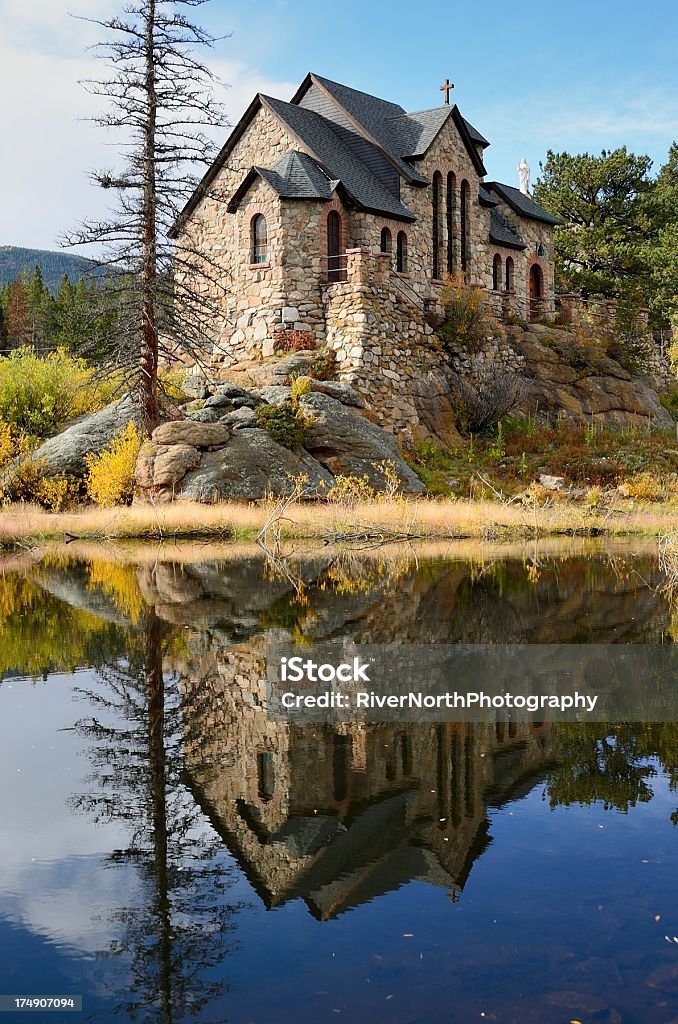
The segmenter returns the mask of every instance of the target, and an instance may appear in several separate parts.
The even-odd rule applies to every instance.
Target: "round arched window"
[[[493,290],[498,292],[501,288],[502,266],[501,255],[495,254],[493,262]]]
[[[253,264],[260,264],[268,261],[268,235],[266,219],[263,214],[258,214],[253,217],[251,224],[251,245],[250,262]]]
[[[505,269],[505,287],[506,291],[511,292],[514,290],[514,262],[512,257],[507,257]]]

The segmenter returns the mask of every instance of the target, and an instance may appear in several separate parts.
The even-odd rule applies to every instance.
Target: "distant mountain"
[[[0,286],[7,282],[11,282],[26,269],[31,272],[36,264],[40,269],[46,286],[52,293],[57,290],[65,273],[73,283],[92,272],[94,265],[91,261],[74,254],[13,246],[0,246]],[[94,273],[102,273],[95,269]]]

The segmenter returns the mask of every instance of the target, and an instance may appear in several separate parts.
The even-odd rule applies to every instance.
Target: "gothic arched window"
[[[456,189],[456,175],[450,171],[447,176],[446,213],[447,237],[447,270],[450,275],[454,274],[456,261],[455,244],[455,239]]]
[[[436,171],[433,176],[432,185],[432,274],[435,279],[440,278],[440,272],[441,214],[442,175]]]
[[[493,261],[493,284],[492,286],[494,291],[498,291],[501,289],[502,277],[502,263],[500,254],[495,254]]]
[[[258,214],[253,217],[251,224],[250,261],[253,264],[264,263],[268,261],[268,235],[266,219],[263,214]]]
[[[342,264],[342,228],[341,217],[337,211],[331,210],[328,215],[327,222],[327,249],[328,267],[327,276],[329,282],[345,280],[345,273]]]
[[[407,273],[408,254],[407,253],[407,237],[404,231],[400,231],[397,236],[396,268],[399,273]]]
[[[460,205],[460,248],[461,264],[462,270],[467,271],[469,262],[469,232],[470,210],[469,205],[470,187],[468,181],[464,180],[461,184]]]

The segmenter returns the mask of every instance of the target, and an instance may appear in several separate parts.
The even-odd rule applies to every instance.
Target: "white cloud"
[[[104,195],[88,182],[91,169],[116,163],[116,140],[84,119],[96,113],[98,101],[77,84],[81,79],[96,76],[101,69],[86,48],[100,37],[96,27],[69,16],[58,0],[0,0],[0,94],[4,96],[3,129],[6,158],[0,162],[0,194],[3,198],[2,233],[0,243],[55,249],[58,236],[86,217],[100,215],[105,211]],[[294,83],[273,80],[248,65],[223,58],[210,62],[219,78],[230,85],[222,97],[230,122],[235,123],[258,90],[289,99],[296,87]],[[90,17],[103,17],[120,8],[115,0],[71,0],[70,11]],[[234,46],[232,39],[220,44],[222,51]]]

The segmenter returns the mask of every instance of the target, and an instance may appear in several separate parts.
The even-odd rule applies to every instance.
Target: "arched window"
[[[334,800],[339,803],[344,801],[348,795],[349,783],[349,772],[351,748],[351,738],[345,735],[335,734],[333,738],[333,756],[332,760],[333,790]]]
[[[468,181],[464,180],[461,184],[460,205],[460,246],[461,266],[463,271],[467,271],[469,263],[469,226],[470,214],[469,203],[470,187]]]
[[[327,276],[329,282],[345,280],[345,272],[342,262],[342,230],[341,217],[337,211],[331,210],[328,215],[327,222],[327,247],[328,267]]]
[[[501,289],[502,277],[502,263],[500,254],[495,254],[493,261],[493,284],[492,286],[494,291],[498,291]]]
[[[440,227],[441,209],[442,175],[438,171],[433,174],[432,189],[432,272],[435,279],[440,278],[440,257],[441,235]]]
[[[456,210],[456,175],[452,172],[448,172],[447,177],[446,211],[447,241],[447,270],[450,275],[454,274],[456,261],[455,244],[456,240],[455,236],[456,232],[455,218]]]
[[[396,268],[399,273],[407,273],[408,258],[407,249],[407,237],[404,231],[400,231],[397,236]]]
[[[392,252],[392,235],[390,229],[387,227],[383,227],[381,231],[380,242],[380,251],[383,253],[388,253]]]
[[[512,257],[507,257],[505,268],[505,290],[509,292],[514,291],[514,262]]]
[[[250,263],[255,264],[264,263],[268,261],[268,236],[266,219],[262,214],[258,214],[253,217],[251,224],[251,245],[250,243],[251,254]]]
[[[275,790],[275,773],[273,759],[273,754],[268,752],[260,752],[257,756],[258,794],[261,800],[268,802],[273,798]]]

